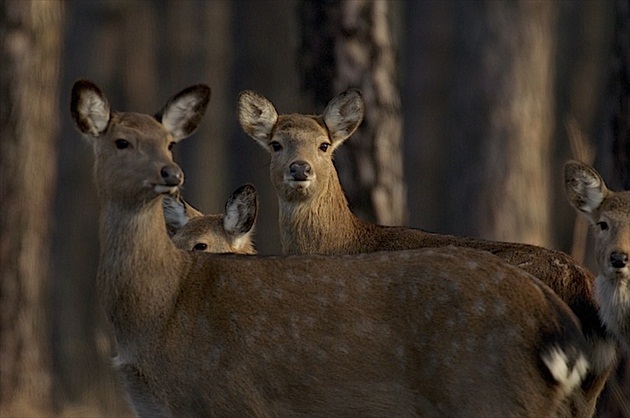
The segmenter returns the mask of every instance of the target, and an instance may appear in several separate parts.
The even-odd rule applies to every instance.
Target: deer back
[[[515,416],[561,415],[588,368],[585,342],[574,315],[545,285],[487,253],[447,247],[441,249],[368,254],[353,256],[247,257],[190,253],[198,267],[182,287],[180,298],[185,301],[156,340],[162,350],[149,354],[133,367],[142,372],[147,382],[160,382],[150,390],[166,400],[179,399],[175,415],[186,414],[195,401],[207,415],[272,416],[314,415],[319,416]],[[190,353],[203,353],[203,374],[191,368]],[[162,358],[169,358],[170,368],[153,366]]]

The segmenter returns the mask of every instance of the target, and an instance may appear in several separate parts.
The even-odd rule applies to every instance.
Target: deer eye
[[[130,144],[129,143],[127,140],[122,139],[119,139],[115,140],[115,146],[119,149],[124,149],[128,148]]]
[[[168,149],[169,151],[172,150],[176,143],[174,142],[170,142],[168,145]]]
[[[271,147],[273,151],[277,152],[281,150],[282,150],[282,146],[279,142],[275,141],[272,141],[270,144]]]
[[[327,143],[322,143],[321,145],[320,143],[319,150],[321,150],[322,152],[326,152],[329,148],[331,144]]]
[[[596,224],[599,228],[601,231],[605,231],[609,229],[608,223],[604,221],[601,221]]]
[[[205,251],[208,247],[208,245],[204,243],[198,243],[193,246],[193,251]]]

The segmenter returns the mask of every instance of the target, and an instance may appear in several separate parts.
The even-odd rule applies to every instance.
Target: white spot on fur
[[[572,368],[570,367],[567,355],[560,347],[554,347],[544,354],[543,353],[542,359],[545,364],[554,378],[559,384],[565,395],[570,394],[582,381],[588,370],[589,364],[586,358],[581,353]]]

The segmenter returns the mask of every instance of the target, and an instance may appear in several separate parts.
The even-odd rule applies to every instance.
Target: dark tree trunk
[[[504,241],[515,241],[551,246],[550,222],[551,170],[550,146],[553,132],[555,22],[556,6],[554,2],[532,2],[523,0],[510,2],[494,1],[462,2],[456,22],[458,50],[454,53],[457,69],[453,77],[456,96],[453,102],[446,136],[449,146],[446,155],[449,160],[448,177],[443,198],[448,199],[449,214],[446,220],[449,232]]]
[[[49,330],[47,310],[49,303],[50,236],[56,167],[55,162],[59,115],[57,111],[61,49],[62,2],[50,1],[3,0],[0,4],[1,41],[0,110],[0,200],[2,202],[0,220],[0,416],[52,415],[53,411],[52,382],[52,368],[49,346]]]
[[[395,3],[383,1],[362,0],[350,1],[303,1],[299,10],[302,26],[302,43],[299,64],[303,89],[313,97],[317,111],[321,111],[330,99],[349,88],[361,89],[365,102],[365,118],[359,130],[337,152],[335,162],[345,192],[353,210],[360,217],[388,225],[401,225],[406,223],[406,186],[403,178],[402,135],[402,121],[398,77],[397,52],[391,31],[392,7]]]
[[[630,191],[630,2],[622,0],[616,0],[616,14],[615,53],[613,67],[615,71],[613,78],[613,92],[612,119],[611,123],[613,144],[612,143],[613,175],[619,187]]]

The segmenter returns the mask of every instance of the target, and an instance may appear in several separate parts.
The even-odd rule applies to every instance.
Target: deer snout
[[[180,167],[176,165],[168,165],[170,166],[165,166],[161,169],[160,173],[163,180],[165,186],[175,187],[181,185],[183,182],[184,174]]]
[[[615,251],[610,254],[610,260],[612,267],[619,269],[626,267],[628,264],[628,254],[624,252]]]
[[[290,166],[290,174],[294,181],[305,181],[309,179],[311,172],[311,168],[309,164],[305,161],[294,161]]]

